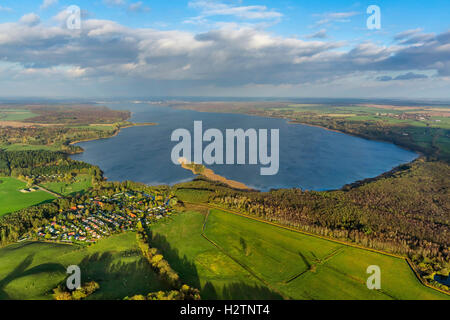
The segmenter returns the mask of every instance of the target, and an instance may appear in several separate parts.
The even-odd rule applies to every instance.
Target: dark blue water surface
[[[171,152],[176,143],[170,140],[172,132],[179,128],[186,128],[193,133],[194,121],[203,121],[203,130],[210,128],[218,128],[225,134],[225,129],[280,129],[280,164],[279,173],[274,176],[260,176],[260,165],[214,165],[209,167],[219,174],[229,179],[240,181],[253,188],[266,191],[272,188],[290,188],[295,187],[310,190],[324,190],[337,189],[349,183],[379,175],[403,163],[409,162],[416,158],[417,154],[388,143],[371,141],[315,127],[288,123],[284,120],[234,114],[203,113],[142,104],[110,104],[109,108],[133,111],[131,122],[158,122],[158,126],[131,127],[123,130],[116,136],[108,139],[79,143],[85,152],[71,158],[99,166],[104,172],[106,177],[112,181],[133,180],[151,185],[172,184],[190,180],[194,177],[192,173],[171,162]]]

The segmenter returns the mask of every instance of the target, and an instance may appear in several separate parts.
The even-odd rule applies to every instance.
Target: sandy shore
[[[255,190],[251,188],[240,182],[232,180],[227,179],[224,177],[217,174],[212,170],[205,167],[205,166],[201,165],[201,169],[202,170],[198,171],[192,165],[185,163],[182,162],[181,165],[184,169],[192,171],[193,173],[197,175],[197,174],[205,176],[208,179],[214,181],[220,182],[225,184],[232,188],[242,190],[253,191]]]

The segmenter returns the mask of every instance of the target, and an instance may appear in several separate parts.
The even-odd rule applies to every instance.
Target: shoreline
[[[277,117],[247,113],[241,113],[217,112],[222,114],[241,114],[249,116],[259,117],[271,119],[283,119],[289,124],[295,125],[296,124],[304,125],[318,128],[332,132],[343,134],[356,137],[367,140],[393,144],[394,145],[405,150],[411,151],[417,154],[417,157],[411,161],[400,164],[374,177],[370,177],[350,183],[344,185],[337,189],[323,190],[325,192],[343,190],[363,185],[370,182],[374,182],[395,172],[401,167],[412,164],[416,161],[422,159],[426,156],[421,152],[398,145],[394,143],[383,140],[369,138],[359,135],[328,128],[323,126],[305,123],[286,117]],[[211,169],[204,167],[204,172],[200,173],[196,172],[195,169],[187,167],[185,163],[181,165],[184,169],[191,171],[194,175],[202,175],[208,179],[213,181],[222,183],[232,188],[243,191],[259,192],[261,191],[249,187],[242,182],[231,180],[217,174]],[[88,139],[72,142],[68,145],[73,145],[84,142],[107,139],[111,138],[118,135],[122,129],[138,126],[146,126],[159,125],[156,123],[131,123],[128,125],[118,128],[114,134],[108,137]],[[193,109],[178,108],[170,105],[167,107],[179,110],[189,110],[206,113],[216,113],[216,112],[200,111]],[[82,150],[73,154],[79,154],[85,152]]]
[[[111,136],[106,137],[94,138],[79,140],[74,141],[69,143],[69,145],[74,145],[79,143],[93,141],[107,139],[114,137],[118,135],[122,129],[133,128],[131,127],[150,126],[155,126],[159,124],[157,123],[132,123],[132,124],[124,126],[119,126],[119,128],[117,128]]]
[[[169,105],[168,107],[178,110],[189,110],[204,113],[230,114],[238,114],[269,119],[276,119],[285,120],[289,124],[298,124],[323,129],[332,132],[339,133],[371,141],[381,142],[391,144],[408,151],[410,151],[418,154],[418,158],[421,157],[427,156],[426,154],[420,151],[397,144],[394,142],[376,138],[368,137],[355,133],[351,133],[335,129],[331,129],[324,126],[299,121],[288,117],[280,116],[279,117],[275,116],[263,115],[251,113],[243,112],[217,112],[211,111],[197,110],[194,108],[189,108],[174,106]]]
[[[311,124],[303,122],[287,117],[280,117],[264,115],[255,114],[243,112],[210,112],[202,110],[197,110],[194,108],[187,108],[169,105],[168,107],[179,110],[188,110],[205,113],[232,114],[240,114],[249,116],[260,117],[270,119],[280,119],[284,120],[289,124],[293,125],[298,124],[318,128],[332,132],[343,134],[371,141],[386,143],[394,145],[402,149],[413,152],[417,154],[416,158],[408,162],[402,163],[394,167],[389,170],[378,175],[374,177],[370,177],[349,183],[344,185],[337,189],[323,190],[320,192],[327,192],[343,190],[350,189],[364,185],[371,182],[375,182],[383,178],[391,175],[396,172],[401,171],[399,168],[406,166],[411,165],[415,162],[426,158],[428,156],[420,151],[414,149],[399,145],[393,142],[380,139],[371,138],[356,134],[329,128],[319,125]],[[255,191],[253,188],[249,190]]]
[[[257,192],[258,190],[253,189],[247,186],[243,183],[238,181],[232,180],[230,180],[222,176],[217,174],[211,169],[210,169],[203,165],[200,165],[201,172],[197,171],[195,167],[193,166],[196,164],[188,164],[183,162],[182,164],[181,162],[181,167],[192,172],[194,174],[203,176],[210,180],[217,182],[223,183],[230,187],[234,189],[237,189],[243,191],[253,191]]]
[[[285,119],[288,123],[289,124],[299,124],[307,126],[314,127],[326,130],[332,132],[339,133],[358,138],[367,140],[369,141],[380,142],[394,145],[402,149],[416,153],[418,156],[418,158],[426,156],[423,152],[397,144],[395,142],[383,140],[383,139],[370,138],[365,136],[338,130],[336,129],[331,129],[323,126],[301,122],[296,120],[292,120],[288,118],[277,118],[280,119]],[[407,162],[410,163],[412,162]]]
[[[331,129],[323,126],[305,123],[306,122],[301,122],[287,118],[277,118],[280,119],[284,119],[286,120],[288,124],[299,124],[312,127],[323,129],[332,132],[339,133],[353,136],[366,139],[364,137],[351,134],[340,131],[335,129]],[[370,140],[372,139],[368,139],[366,140]]]

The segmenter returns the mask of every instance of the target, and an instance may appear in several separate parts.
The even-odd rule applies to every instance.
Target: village
[[[171,200],[163,201],[161,196],[155,196],[144,193],[134,192],[116,193],[111,197],[104,196],[91,198],[85,203],[74,206],[68,210],[61,213],[48,224],[41,227],[32,236],[21,239],[26,240],[32,237],[36,237],[41,240],[70,243],[94,243],[103,238],[118,233],[135,230],[138,223],[141,223],[143,227],[170,215],[172,211],[170,207]]]
[[[377,113],[374,115],[382,117],[387,117],[402,120],[424,121],[430,121],[432,117],[428,114],[424,113],[403,113],[399,114],[391,113]],[[437,122],[441,122],[441,120],[437,119],[433,121]]]

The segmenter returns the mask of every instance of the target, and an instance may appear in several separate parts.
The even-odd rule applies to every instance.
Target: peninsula
[[[178,161],[184,169],[192,171],[195,175],[201,175],[212,181],[220,182],[234,189],[251,191],[255,190],[240,182],[228,179],[224,177],[217,174],[212,170],[203,165],[194,163],[190,163],[184,158],[180,158]]]

